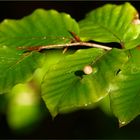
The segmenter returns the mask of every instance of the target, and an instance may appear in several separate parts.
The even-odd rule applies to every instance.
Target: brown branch
[[[59,44],[55,44],[43,46],[39,46],[27,47],[29,48],[25,47],[19,47],[16,49],[22,50],[27,49],[25,50],[32,51],[40,51],[44,49],[51,49],[55,48],[58,49],[63,48],[67,48],[73,46],[84,46],[96,48],[99,48],[107,50],[111,50],[113,48],[110,47],[98,44],[85,42],[76,42],[74,43]]]

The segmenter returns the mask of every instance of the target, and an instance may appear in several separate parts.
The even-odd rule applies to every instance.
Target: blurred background
[[[110,138],[114,139],[119,138],[125,138],[129,139],[140,138],[140,132],[139,134],[140,126],[140,117],[138,117],[126,126],[120,128],[117,120],[111,113],[107,111],[107,108],[98,108],[86,110],[82,110],[76,111],[68,114],[64,114],[58,115],[53,121],[51,116],[45,106],[44,102],[40,99],[38,97],[32,98],[32,90],[25,85],[19,85],[8,95],[0,95],[0,138],[35,138],[57,138],[93,138],[97,139]],[[74,18],[78,21],[84,18],[85,14],[90,11],[107,3],[111,3],[120,4],[124,3],[126,1],[27,1],[0,1],[0,21],[6,18],[19,19],[32,13],[35,9],[39,8],[50,9],[54,9],[60,12],[65,12],[70,14]],[[140,1],[131,1],[130,3],[140,12]],[[25,108],[25,104],[21,102],[21,96],[26,102],[30,101]],[[31,93],[27,96],[23,90]],[[15,90],[16,92],[21,94],[15,94]]]

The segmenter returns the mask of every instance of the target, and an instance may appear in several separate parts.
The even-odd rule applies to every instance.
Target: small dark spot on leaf
[[[82,71],[84,70],[78,70],[79,71],[75,71],[74,75],[75,73],[76,76],[81,78],[82,79],[84,77],[82,76],[86,74]]]
[[[121,69],[119,69],[116,71],[116,75],[118,75],[121,71]]]

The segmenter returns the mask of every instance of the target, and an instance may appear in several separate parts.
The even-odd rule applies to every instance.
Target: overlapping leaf
[[[38,66],[38,63],[41,56],[39,53],[35,52],[28,53],[24,53],[23,50],[18,50],[18,48],[24,46],[26,51],[26,47],[33,46],[53,44],[59,44],[69,42],[71,41],[72,35],[68,31],[72,31],[78,34],[79,29],[77,24],[74,19],[73,19],[67,14],[63,13],[61,14],[53,10],[46,11],[42,9],[38,9],[31,15],[24,18],[20,20],[4,20],[0,25],[0,93],[7,92],[11,87],[20,82],[22,82],[29,79],[31,75]]]
[[[136,10],[131,4],[127,3],[126,3],[122,5],[116,5],[108,4],[94,10],[89,13],[84,20],[80,21],[79,26],[80,24],[80,37],[84,40],[92,40],[102,42],[116,42],[121,43],[122,46],[126,48],[128,48],[128,46],[124,46],[126,42],[130,42],[135,39],[136,39],[140,32],[140,27],[138,18],[138,14]],[[131,48],[136,46],[129,46]]]
[[[79,30],[78,25],[75,20],[70,17],[70,15],[63,13],[61,13],[61,14],[54,10],[50,10],[46,11],[42,9],[37,9],[34,13],[20,20],[9,20],[5,19],[0,25],[0,46],[4,45],[12,47],[26,46],[24,47],[31,46],[38,46],[52,44],[64,43],[69,42],[72,37],[69,31],[72,31],[76,33],[77,35],[79,32]]]
[[[125,47],[130,49],[133,48],[140,46],[140,34],[136,39],[129,41],[125,43]]]
[[[24,134],[25,133],[31,129],[35,128],[34,127],[33,125],[38,122],[41,118],[41,116],[40,99],[39,95],[36,92],[38,91],[34,89],[36,88],[32,88],[29,83],[27,84],[19,84],[15,86],[14,87],[8,96],[9,100],[7,114],[7,120],[10,127],[14,130],[24,130]]]
[[[40,56],[40,54],[35,52],[31,53],[27,53],[23,54],[12,49],[5,47],[1,48],[0,49],[0,93],[8,92],[12,87],[14,85],[20,82],[24,82],[25,80],[29,80],[32,73],[33,73],[37,66],[38,59]]]
[[[54,116],[61,112],[65,112],[79,108],[88,106],[93,105],[107,95],[109,91],[109,83],[113,78],[118,69],[123,65],[123,62],[127,61],[127,57],[126,57],[125,53],[122,52],[118,50],[112,50],[106,54],[106,52],[100,49],[98,49],[92,48],[94,49],[90,49],[80,50],[73,54],[67,56],[52,66],[50,68],[46,73],[46,75],[42,83],[42,96],[44,100],[52,115]],[[83,68],[88,65],[92,66],[93,72],[90,74],[86,74],[83,72]]]
[[[126,125],[128,123],[132,120],[138,115],[140,114],[140,60],[140,52],[138,49],[134,49],[129,52],[130,54],[130,59],[123,68],[114,79],[113,83],[111,87],[112,89],[110,93],[111,101],[111,106],[114,113],[119,119],[120,123],[120,126]]]

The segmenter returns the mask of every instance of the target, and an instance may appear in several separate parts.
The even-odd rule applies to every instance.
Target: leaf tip
[[[119,128],[120,128],[126,125],[127,123],[124,121],[119,120]]]

